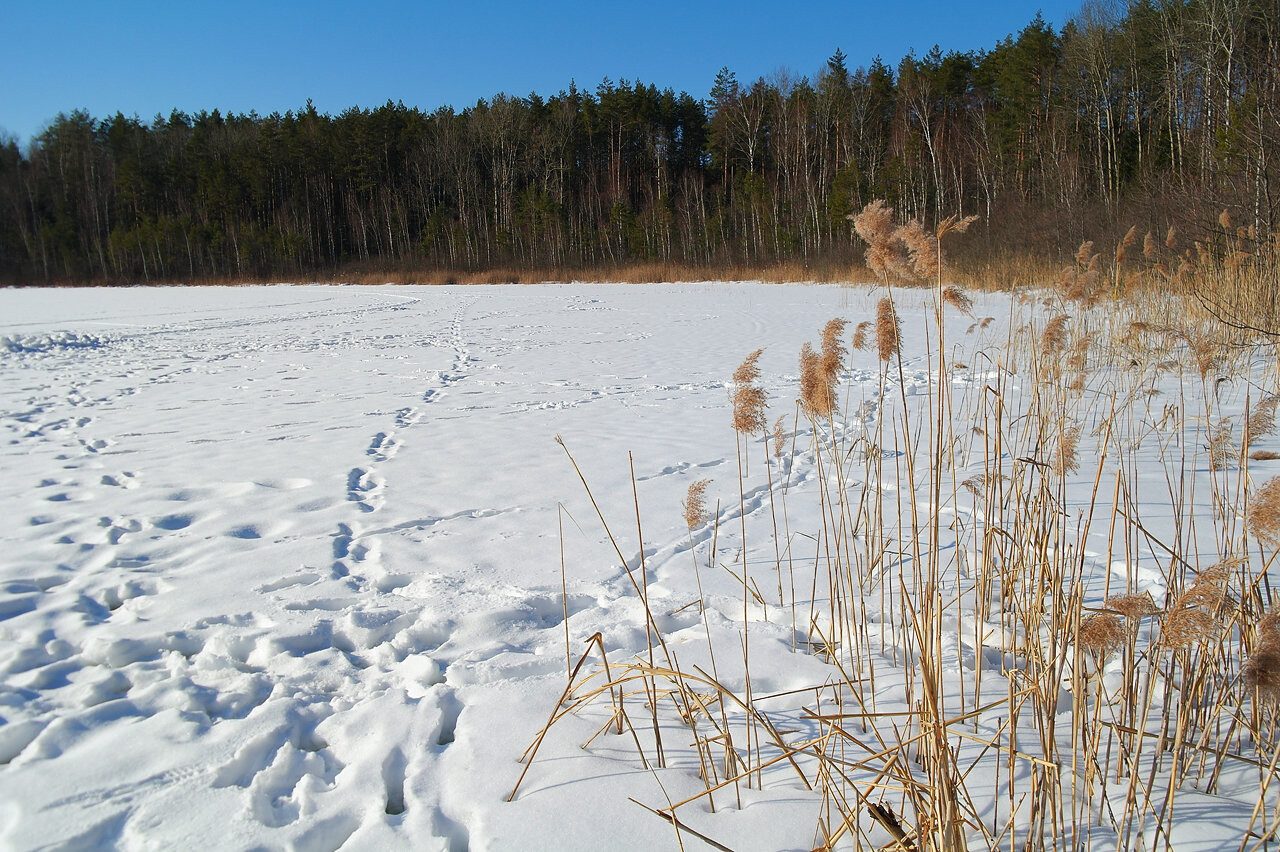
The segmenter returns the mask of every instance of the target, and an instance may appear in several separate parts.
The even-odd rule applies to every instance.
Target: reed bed
[[[704,573],[728,570],[742,587],[738,646],[716,647],[707,624],[705,654],[663,642],[661,614],[649,610],[643,564],[628,563],[604,507],[591,500],[648,613],[649,647],[630,659],[608,659],[598,633],[580,645],[563,694],[524,760],[532,765],[548,730],[570,716],[596,720],[599,736],[621,737],[639,766],[683,768],[700,780],[696,795],[644,805],[671,828],[677,846],[725,848],[702,815],[741,803],[749,790],[795,789],[818,801],[814,849],[1175,849],[1188,828],[1184,813],[1211,797],[1235,831],[1229,848],[1265,849],[1280,839],[1280,602],[1270,574],[1280,548],[1280,480],[1269,467],[1280,378],[1266,253],[1232,261],[1204,252],[1185,268],[1176,236],[1129,233],[1112,249],[1085,244],[1054,285],[1024,289],[998,325],[981,315],[981,300],[944,281],[943,238],[964,228],[952,219],[930,232],[873,204],[855,221],[885,291],[873,315],[832,319],[799,354],[795,404],[769,425],[755,350],[733,374],[730,412],[738,442],[737,511],[708,511],[708,480],[694,480],[682,508],[700,595]],[[819,657],[828,675],[804,688],[768,693],[752,685],[752,627],[765,619],[792,625],[795,653]],[[903,329],[894,298],[904,278],[931,288],[932,320],[923,328]],[[878,378],[850,383],[850,352],[874,352]],[[1253,295],[1220,297],[1221,275],[1255,275]],[[728,519],[743,543],[733,565],[716,547]],[[752,468],[769,493],[759,512],[745,509]],[[923,359],[904,366],[903,337],[926,336]]]

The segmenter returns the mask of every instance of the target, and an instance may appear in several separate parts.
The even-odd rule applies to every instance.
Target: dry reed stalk
[[[894,306],[893,300],[889,295],[880,299],[877,305],[877,316],[875,326],[877,353],[880,360],[886,362],[899,353],[901,323]]]

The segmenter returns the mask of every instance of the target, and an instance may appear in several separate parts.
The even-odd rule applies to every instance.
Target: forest
[[[176,111],[147,121],[117,113],[100,119],[80,110],[59,115],[23,149],[12,139],[0,140],[0,281],[15,284],[180,282],[333,278],[363,272],[606,270],[653,262],[705,270],[789,263],[809,268],[858,263],[861,245],[847,217],[874,198],[928,224],[953,214],[982,216],[957,263],[1015,255],[1060,258],[1082,240],[1111,238],[1133,226],[1207,238],[1226,210],[1254,248],[1266,246],[1280,226],[1280,8],[1273,0],[1135,0],[1121,5],[1092,2],[1058,30],[1038,17],[988,50],[912,53],[893,66],[879,57],[855,68],[839,49],[812,78],[783,70],[749,83],[723,68],[704,99],[637,81],[604,79],[591,92],[572,85],[553,96],[499,94],[468,107],[427,112],[400,102],[324,115],[312,106],[270,115]]]

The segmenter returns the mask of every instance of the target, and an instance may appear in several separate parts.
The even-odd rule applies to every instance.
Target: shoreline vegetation
[[[1058,30],[1039,17],[989,49],[963,52],[938,48],[896,62],[835,52],[811,77],[783,70],[750,82],[722,68],[705,99],[636,81],[604,79],[592,91],[571,86],[551,96],[499,94],[471,105],[428,112],[399,102],[323,115],[311,103],[283,114],[175,111],[152,118],[61,113],[24,148],[0,136],[0,284],[379,280],[395,282],[690,279],[843,280],[864,258],[849,218],[874,198],[931,228],[951,214],[981,216],[952,260],[973,286],[1010,266],[1062,268],[1085,239],[1116,244],[1132,226],[1161,236],[1173,227],[1187,250],[1220,239],[1219,214],[1228,210],[1241,251],[1257,256],[1280,228],[1280,13],[1269,0],[1170,1],[1088,6]]]

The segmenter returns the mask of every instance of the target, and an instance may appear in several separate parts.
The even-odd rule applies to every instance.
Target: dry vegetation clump
[[[602,641],[588,647],[601,668],[571,681],[553,719],[594,706],[605,729],[630,734],[644,767],[684,765],[706,788],[652,810],[683,837],[717,843],[688,824],[752,789],[805,788],[822,800],[813,849],[1009,849],[1172,848],[1187,791],[1226,797],[1256,811],[1244,845],[1279,834],[1280,743],[1274,736],[1280,693],[1280,603],[1267,574],[1275,553],[1248,546],[1280,547],[1280,476],[1252,489],[1247,465],[1232,464],[1275,428],[1280,396],[1264,393],[1250,411],[1247,395],[1276,379],[1259,377],[1261,357],[1223,360],[1224,345],[1246,346],[1182,301],[1159,266],[1182,260],[1203,285],[1204,264],[1174,255],[1175,235],[1129,230],[1105,256],[1085,242],[1061,290],[1012,301],[1008,338],[970,337],[968,352],[927,328],[929,376],[908,395],[905,371],[917,353],[904,353],[893,292],[878,300],[875,319],[854,326],[852,350],[874,349],[883,365],[877,387],[846,387],[847,322],[833,319],[800,351],[799,416],[790,437],[780,416],[766,436],[762,397],[736,393],[759,384],[758,351],[734,374],[734,419],[742,455],[755,443],[780,460],[790,439],[788,463],[766,463],[768,508],[739,499],[742,544],[724,569],[743,585],[736,647],[746,678],[731,686],[698,666],[605,660]],[[944,222],[932,235],[919,221],[896,227],[890,209],[877,201],[852,218],[878,276],[936,279],[926,322],[942,321],[944,308],[973,311],[965,291],[940,283],[940,240],[964,221]],[[813,685],[763,697],[752,679],[754,617],[788,624],[796,646],[831,666]],[[682,503],[689,531],[706,522],[702,479]],[[1107,281],[1114,289],[1116,312],[1088,311]],[[1162,290],[1132,299],[1135,268]],[[1242,381],[1214,381],[1214,369],[1253,369]],[[778,586],[762,593],[753,575],[768,567]],[[689,541],[712,568],[717,544]],[[949,374],[958,356],[983,378]],[[1074,372],[1068,389],[1042,378]],[[699,587],[699,611],[715,608]]]

